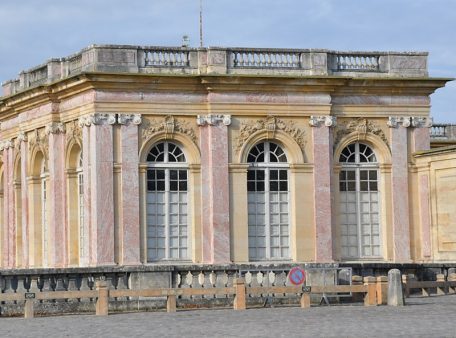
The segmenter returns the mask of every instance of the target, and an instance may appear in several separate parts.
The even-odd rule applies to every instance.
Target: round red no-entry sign
[[[299,267],[295,267],[291,269],[289,273],[289,279],[292,284],[297,285],[303,284],[306,278],[305,271],[301,268]]]

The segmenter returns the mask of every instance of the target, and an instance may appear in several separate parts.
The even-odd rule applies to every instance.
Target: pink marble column
[[[49,171],[49,239],[49,250],[51,250],[49,264],[52,267],[65,267],[68,262],[68,236],[66,206],[66,187],[65,164],[65,130],[63,124],[54,122],[46,127],[46,132],[49,136],[49,159],[48,163]]]
[[[313,152],[314,164],[314,216],[316,240],[315,250],[315,258],[316,262],[329,262],[333,261],[333,247],[332,214],[331,183],[333,148],[331,127],[335,126],[336,118],[329,116],[311,116],[309,123],[312,127]]]
[[[90,264],[94,266],[109,265],[115,265],[114,246],[114,215],[113,178],[113,125],[116,121],[115,114],[107,114],[98,113],[91,115],[90,138],[90,171],[91,199],[91,250]]]
[[[16,238],[15,213],[14,190],[13,186],[14,174],[14,154],[13,143],[10,141],[4,141],[1,145],[3,149],[4,181],[4,222],[3,227],[4,231],[3,244],[3,267],[9,269],[14,268],[16,263]]]
[[[79,266],[87,266],[89,263],[89,259],[92,255],[91,248],[91,199],[91,188],[90,155],[90,123],[86,117],[81,117],[79,120],[79,124],[82,129],[82,152],[83,186],[83,203],[84,207],[83,224],[85,237],[82,244],[83,247],[82,254],[79,260]]]
[[[120,243],[120,257],[122,265],[136,265],[140,264],[140,232],[139,209],[139,172],[138,168],[139,164],[138,126],[141,122],[141,114],[118,114],[118,122],[121,126],[121,206],[122,210],[120,224],[122,229],[119,231]]]
[[[405,262],[409,262],[411,258],[410,247],[410,231],[409,208],[408,183],[408,162],[407,129],[410,125],[410,117],[390,117],[388,122],[391,132],[392,171],[392,207],[393,229],[393,245],[394,261],[400,263]]]
[[[421,236],[422,258],[430,258],[431,254],[431,222],[430,207],[431,203],[430,199],[429,182],[429,178],[427,174],[422,174],[418,171],[418,185],[419,203],[421,232]],[[430,149],[430,128],[432,125],[432,119],[428,117],[412,117],[411,123],[414,128],[413,131],[412,152],[424,151]]]
[[[27,162],[28,156],[27,143],[27,139],[24,133],[20,133],[18,137],[18,143],[20,144],[21,162],[21,204],[22,238],[22,268],[29,268],[29,219],[28,196],[27,168],[28,164]]]
[[[230,263],[230,254],[229,189],[228,154],[228,127],[231,122],[231,117],[227,115],[208,115],[206,116],[198,116],[197,122],[200,127],[201,151],[202,202],[202,239],[203,247],[202,249],[203,263],[217,264]]]

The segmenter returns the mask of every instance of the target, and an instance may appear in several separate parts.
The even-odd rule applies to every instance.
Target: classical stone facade
[[[421,263],[456,262],[455,211],[443,197],[454,177],[454,148],[441,154],[430,152],[430,95],[448,80],[427,76],[427,53],[394,53],[222,48],[172,48],[116,46],[92,46],[70,57],[51,61],[21,74],[19,79],[3,83],[4,95],[0,100],[1,142],[1,269],[143,266],[187,264],[306,263]]]

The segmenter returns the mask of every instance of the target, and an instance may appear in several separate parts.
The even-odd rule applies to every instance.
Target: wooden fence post
[[[173,291],[169,293],[167,297],[167,312],[176,312],[176,296],[174,292],[175,291]]]
[[[377,277],[376,291],[377,295],[377,303],[378,305],[387,304],[388,290],[388,277],[386,276],[381,276]]]
[[[353,275],[352,278],[352,285],[362,285],[363,283],[363,279],[362,277],[357,275]],[[355,302],[361,302],[363,301],[363,297],[362,293],[352,293],[352,301]]]
[[[25,300],[24,311],[24,318],[33,318],[34,316],[34,299],[27,299]]]
[[[104,316],[108,315],[108,310],[109,292],[106,281],[102,280],[98,280],[100,281],[96,281],[96,289],[98,292],[98,296],[96,304],[96,315],[100,316]]]
[[[236,278],[234,282],[235,292],[234,304],[234,309],[237,310],[245,310],[246,308],[246,292],[245,283],[243,278]]]
[[[375,306],[377,305],[376,294],[376,278],[374,277],[365,277],[364,279],[364,283],[367,287],[367,292],[364,299],[364,305],[367,306]]]
[[[437,296],[438,295],[443,295],[447,293],[448,293],[447,287],[445,284],[443,288],[438,286],[436,289]],[[436,278],[437,282],[445,282],[445,278],[444,274],[437,274]]]

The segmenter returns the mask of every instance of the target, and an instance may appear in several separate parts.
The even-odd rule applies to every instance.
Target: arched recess
[[[15,241],[16,247],[16,267],[22,267],[22,252],[23,254],[22,245],[22,194],[21,183],[22,179],[21,164],[21,158],[18,154],[15,159],[14,166],[13,187],[14,191],[15,213],[15,223],[16,237]]]
[[[30,170],[30,175],[28,179],[29,202],[30,237],[32,240],[30,244],[30,252],[32,253],[30,265],[36,267],[40,266],[47,267],[49,259],[49,248],[50,244],[48,239],[49,237],[49,196],[48,192],[49,184],[49,179],[47,161],[43,152],[39,148],[34,148],[31,153]]]
[[[299,145],[291,136],[284,132],[279,130],[274,132],[273,137],[265,130],[261,130],[256,132],[249,137],[244,144],[240,150],[238,159],[239,163],[247,163],[247,158],[249,153],[253,146],[262,141],[272,141],[276,143],[282,147],[287,154],[288,159],[288,163],[293,164],[303,164],[305,161],[305,157],[303,151]]]
[[[82,150],[80,144],[77,142],[71,142],[67,149],[66,166],[67,188],[67,194],[68,233],[68,254],[70,266],[79,266],[86,256],[87,255],[85,243],[88,239],[87,232],[85,229],[83,220],[84,214],[84,204],[83,185],[84,183],[82,165]]]
[[[187,213],[188,235],[189,239],[188,244],[188,258],[196,262],[200,261],[202,255],[201,226],[201,204],[200,187],[201,183],[200,166],[200,152],[194,141],[184,134],[178,133],[173,133],[171,137],[163,132],[156,133],[142,145],[139,152],[140,168],[139,176],[140,182],[140,202],[141,246],[140,250],[141,254],[141,261],[148,264],[147,241],[147,198],[148,194],[147,179],[147,175],[150,164],[147,159],[149,153],[155,145],[165,142],[173,143],[182,150],[185,156],[188,175],[187,186],[187,194],[188,198]]]
[[[371,133],[361,134],[354,132],[343,138],[335,148],[334,153],[333,190],[335,194],[335,200],[334,209],[336,226],[335,239],[338,257],[342,260],[372,259],[383,260],[388,259],[390,248],[392,242],[389,236],[391,224],[390,220],[391,204],[391,152],[387,144],[379,137]],[[375,161],[343,163],[342,158],[346,159],[347,153],[353,152],[354,156],[359,160],[362,152],[367,148],[371,149],[375,157]],[[349,236],[352,240],[353,244],[348,244],[347,233],[347,225],[351,224],[353,236]],[[353,196],[351,202],[346,200],[351,190]],[[368,239],[372,245],[369,249],[366,245]],[[354,241],[358,241],[358,248],[354,249]],[[353,184],[351,188],[347,187],[349,183]],[[376,187],[371,191],[372,183]],[[380,246],[379,251],[374,246]],[[380,240],[377,245],[377,236]],[[358,232],[354,234],[355,227]],[[375,234],[368,233],[372,230]],[[361,188],[364,184],[367,188]]]

